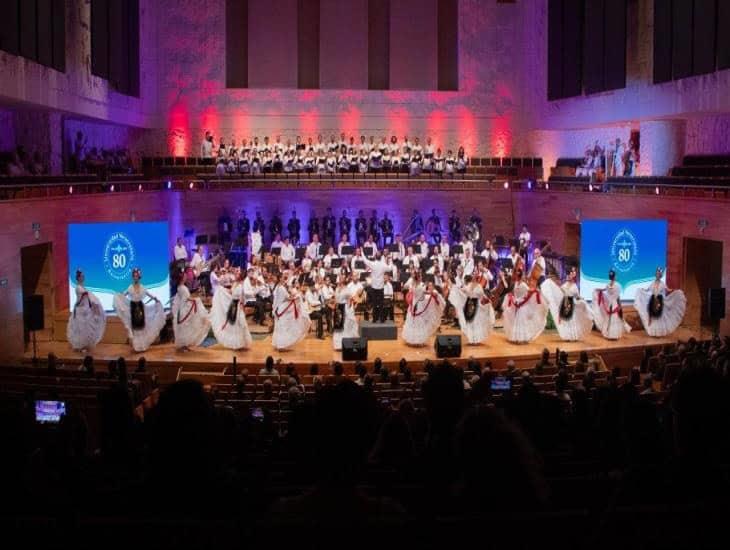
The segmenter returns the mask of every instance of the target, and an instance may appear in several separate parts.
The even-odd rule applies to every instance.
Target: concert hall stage
[[[172,382],[182,374],[205,373],[211,375],[224,374],[236,356],[239,372],[244,368],[256,375],[269,355],[282,360],[282,366],[292,363],[300,373],[308,373],[311,364],[318,363],[321,374],[329,374],[328,362],[342,359],[341,352],[333,350],[331,337],[319,341],[311,331],[307,338],[289,350],[278,352],[272,348],[270,334],[254,334],[254,342],[250,350],[233,352],[216,343],[187,352],[177,351],[172,343],[154,345],[144,353],[135,353],[129,345],[120,343],[102,343],[90,352],[95,357],[97,370],[105,368],[105,362],[122,356],[127,360],[129,369],[133,370],[138,357],[146,357],[148,369],[157,371],[162,382]],[[556,348],[567,351],[572,362],[585,349],[591,355],[598,354],[609,367],[629,368],[638,364],[645,347],[650,346],[655,348],[689,338],[709,338],[710,332],[681,328],[668,338],[651,338],[642,330],[634,330],[619,341],[610,341],[603,338],[599,332],[594,331],[582,342],[565,342],[560,339],[556,330],[547,330],[532,343],[519,345],[507,342],[502,329],[495,330],[484,345],[465,345],[463,337],[461,357],[453,360],[463,365],[471,357],[481,360],[490,359],[495,369],[504,369],[508,360],[513,358],[518,369],[534,366],[544,348],[550,349],[552,361]],[[398,330],[399,340],[369,341],[368,364],[379,356],[387,368],[395,368],[402,357],[406,358],[413,371],[420,371],[424,359],[437,359],[432,343],[423,347],[407,346],[400,337],[401,326]],[[42,359],[51,351],[65,364],[78,364],[85,355],[72,350],[66,341],[38,342],[38,355]],[[440,334],[459,334],[458,329],[442,325]],[[353,362],[345,362],[345,372],[352,372]],[[27,362],[33,357],[30,346],[25,355]]]

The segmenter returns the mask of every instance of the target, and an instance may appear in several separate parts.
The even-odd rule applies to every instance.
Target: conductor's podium
[[[360,335],[370,341],[381,340],[397,340],[397,327],[393,321],[386,321],[383,323],[377,323],[369,321],[362,321],[360,324]]]

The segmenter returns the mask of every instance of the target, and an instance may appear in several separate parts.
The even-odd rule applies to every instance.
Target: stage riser
[[[364,321],[360,323],[360,336],[366,338],[370,341],[397,340],[398,335],[396,325],[392,322],[380,323],[366,322]]]

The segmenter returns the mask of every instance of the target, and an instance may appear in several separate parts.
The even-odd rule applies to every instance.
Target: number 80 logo
[[[110,236],[105,246],[104,255],[104,265],[106,273],[114,279],[121,280],[129,278],[135,258],[135,251],[132,243],[128,237],[123,233],[117,232]]]
[[[636,239],[633,233],[629,230],[624,228],[618,231],[613,237],[611,247],[611,257],[614,269],[620,272],[625,272],[629,271],[635,266],[638,253],[638,247]]]

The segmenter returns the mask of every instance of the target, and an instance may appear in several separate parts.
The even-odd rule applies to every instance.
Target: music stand
[[[208,243],[208,235],[197,235],[195,239],[195,244],[198,245],[207,245]]]
[[[347,245],[342,247],[341,254],[343,256],[353,255],[355,250],[355,247],[351,245]]]
[[[506,258],[500,258],[499,257],[498,262],[502,270],[506,270],[515,268],[512,259],[508,257],[504,257]]]
[[[281,247],[279,246],[275,246],[277,247],[272,246],[271,248],[270,246],[270,251],[271,255],[276,256],[280,256],[281,252]]]
[[[330,267],[333,268],[340,268],[342,264],[342,258],[334,258],[331,260]]]
[[[366,268],[365,262],[361,260],[356,260],[354,264],[354,269],[361,270],[365,270]]]
[[[387,246],[387,250],[392,253],[398,253],[399,251],[399,245],[396,243],[392,244],[390,244]]]
[[[365,281],[367,280],[368,274],[367,272],[361,272],[359,278],[359,280],[364,282]]]
[[[306,255],[306,247],[300,246],[296,248],[295,253],[295,259],[300,260],[304,259]]]
[[[450,253],[453,257],[453,255],[463,254],[464,250],[463,249],[463,245],[459,244],[457,244],[450,247]]]
[[[368,247],[363,247],[363,253],[365,257],[370,258],[374,256],[374,247],[370,246],[366,246]]]
[[[421,260],[420,265],[420,269],[424,271],[424,272],[431,268],[434,262],[427,258],[425,258]]]
[[[329,273],[328,275],[327,273],[327,278],[330,280],[331,284],[336,285],[337,283],[337,275],[333,273]]]
[[[409,273],[405,271],[401,271],[400,273],[399,271],[399,283],[405,283],[410,279],[410,275]]]

